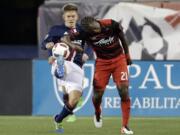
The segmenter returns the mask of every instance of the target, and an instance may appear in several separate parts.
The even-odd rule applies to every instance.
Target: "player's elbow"
[[[79,47],[78,46],[76,50],[78,50],[76,51],[82,53],[84,51],[83,48]]]

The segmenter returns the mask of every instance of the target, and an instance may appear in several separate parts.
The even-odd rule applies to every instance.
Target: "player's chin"
[[[75,27],[75,23],[73,22],[69,22],[68,25],[70,27]]]

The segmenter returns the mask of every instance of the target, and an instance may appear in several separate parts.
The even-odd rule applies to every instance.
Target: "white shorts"
[[[58,90],[65,93],[69,94],[70,92],[75,90],[78,91],[82,92],[83,88],[83,86],[84,72],[82,68],[81,68],[76,64],[70,61],[66,61],[66,59],[64,64],[65,68],[65,74],[63,78],[61,79],[57,79],[58,86]],[[54,77],[55,75],[55,71],[57,67],[57,62],[55,61],[52,65],[52,67],[51,72]]]

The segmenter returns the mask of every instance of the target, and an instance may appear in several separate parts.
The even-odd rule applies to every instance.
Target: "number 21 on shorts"
[[[122,81],[127,80],[128,80],[128,73],[126,72],[121,72],[121,79]]]

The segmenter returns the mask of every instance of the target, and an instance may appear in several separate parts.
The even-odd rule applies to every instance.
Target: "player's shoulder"
[[[55,25],[51,27],[49,31],[49,34],[53,36],[60,36],[64,35],[64,32],[67,31],[65,26],[63,25]]]
[[[107,26],[112,24],[112,19],[100,19],[102,20],[98,20],[101,24],[102,25]]]
[[[97,20],[103,25],[113,25],[115,23],[119,23],[112,19],[100,19],[102,20]]]
[[[117,30],[115,29],[119,28],[119,23],[112,19],[103,19],[98,21],[100,22],[100,23],[102,27],[109,27],[110,29]]]
[[[50,30],[53,31],[65,29],[65,26],[63,25],[55,25],[51,27]]]

